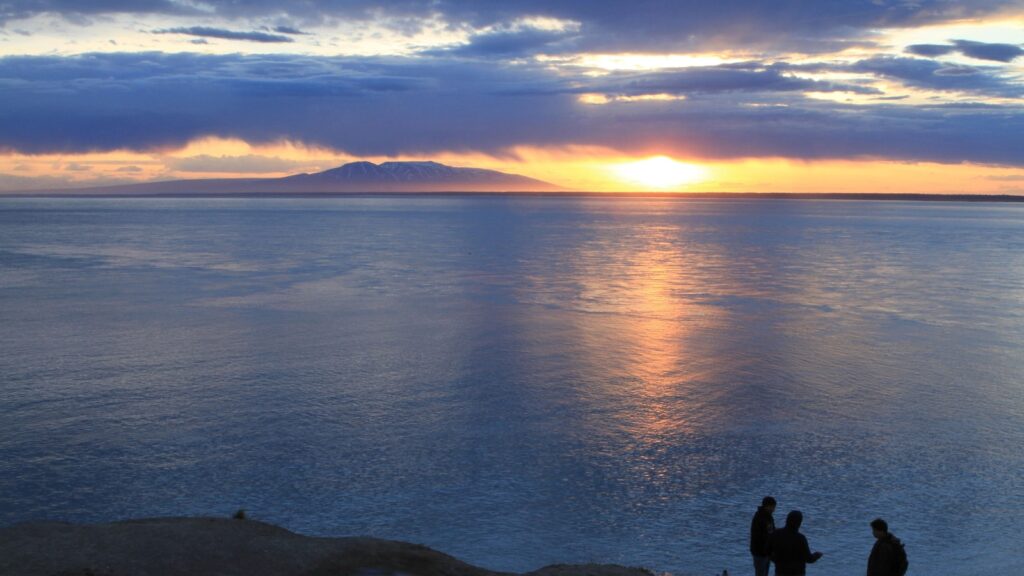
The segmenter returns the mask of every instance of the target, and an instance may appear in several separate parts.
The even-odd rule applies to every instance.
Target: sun
[[[647,188],[664,189],[678,188],[705,180],[707,176],[707,169],[701,166],[680,162],[665,156],[657,156],[638,161],[624,163],[613,166],[612,170],[619,179],[625,182]]]

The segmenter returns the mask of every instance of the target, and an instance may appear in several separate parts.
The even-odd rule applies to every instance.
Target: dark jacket
[[[791,512],[788,517],[784,528],[774,531],[770,540],[772,562],[776,565],[776,576],[802,576],[806,574],[806,564],[816,562],[821,555],[811,553],[806,537],[799,532],[802,516],[796,517]]]
[[[896,547],[900,545],[900,541],[892,534],[888,534],[882,538],[877,539],[871,551],[868,561],[867,572],[867,576],[898,576],[899,572]]]
[[[771,514],[763,506],[758,508],[751,522],[750,535],[750,551],[753,556],[770,556],[770,538],[775,529],[774,520]]]

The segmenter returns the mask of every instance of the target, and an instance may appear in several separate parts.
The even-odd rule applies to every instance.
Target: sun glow
[[[707,169],[697,165],[680,162],[664,156],[658,156],[643,160],[615,165],[612,170],[619,179],[625,182],[647,188],[664,189],[678,188],[706,180],[708,173]]]
[[[501,157],[480,152],[446,151],[423,155],[358,156],[342,151],[290,141],[251,144],[242,140],[211,137],[194,140],[183,147],[156,150],[34,154],[0,151],[0,192],[56,189],[193,178],[275,178],[303,172],[317,172],[362,159],[374,162],[431,160],[454,166],[490,169],[539,179],[572,191],[605,192],[658,191],[743,192],[859,192],[957,194],[1003,194],[1024,195],[1024,168],[975,164],[912,163],[875,160],[822,160],[810,162],[779,158],[705,159],[692,163],[677,162],[666,156],[638,157],[598,146],[516,147]]]

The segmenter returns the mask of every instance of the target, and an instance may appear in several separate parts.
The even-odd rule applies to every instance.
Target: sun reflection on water
[[[704,304],[692,295],[699,293],[709,274],[718,275],[727,269],[715,253],[702,249],[687,249],[674,226],[647,225],[634,228],[625,223],[619,227],[602,227],[564,256],[562,283],[574,286],[577,293],[566,336],[572,339],[573,362],[584,375],[589,386],[579,392],[581,403],[589,406],[590,418],[584,424],[595,439],[616,438],[607,444],[637,451],[659,451],[700,433],[702,426],[715,416],[708,404],[714,393],[703,386],[728,366],[708,360],[719,356],[707,351],[716,344],[712,335],[722,320],[722,308]],[[639,458],[646,467],[660,461],[662,469],[645,471],[656,476],[669,474],[662,458]]]

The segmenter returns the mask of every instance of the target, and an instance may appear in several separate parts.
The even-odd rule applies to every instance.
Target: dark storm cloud
[[[199,26],[181,27],[157,30],[152,31],[155,34],[178,34],[194,36],[204,38],[211,38],[246,41],[265,43],[286,43],[295,41],[287,36],[255,31],[244,32],[228,30],[218,28]]]
[[[918,55],[932,57],[946,55],[953,53],[959,53],[972,58],[1006,63],[1024,55],[1024,49],[1017,45],[1001,43],[988,43],[965,40],[954,40],[952,44],[947,45],[935,44],[923,44],[911,45],[906,48],[907,52]]]
[[[274,55],[246,56],[145,53],[141,54],[92,54],[75,57],[10,57],[0,59],[0,147],[29,153],[121,149],[152,149],[181,145],[199,136],[237,137],[256,143],[286,138],[343,150],[358,155],[430,154],[440,150],[502,152],[515,145],[594,144],[636,153],[658,150],[711,158],[762,156],[809,158],[875,157],[908,160],[1024,165],[1024,116],[1019,108],[996,106],[847,106],[802,98],[800,90],[813,84],[762,69],[699,70],[689,73],[622,75],[598,78],[557,74],[539,66],[496,67],[483,61],[434,58],[332,58]],[[690,96],[683,102],[615,103],[590,107],[577,102],[577,92],[615,87],[631,93],[672,89]],[[885,68],[884,73],[909,75],[899,62],[861,64]],[[752,107],[768,98],[778,106]]]

